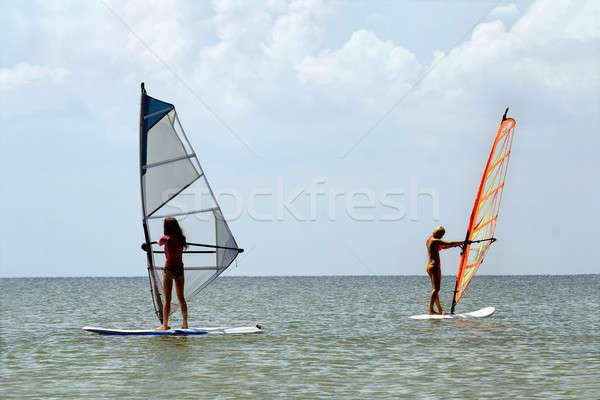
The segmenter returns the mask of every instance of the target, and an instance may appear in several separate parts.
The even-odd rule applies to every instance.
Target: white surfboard
[[[257,325],[253,327],[207,327],[183,329],[172,329],[164,331],[157,331],[152,329],[148,330],[139,330],[115,329],[86,326],[83,329],[90,332],[108,335],[144,335],[148,336],[171,335],[194,335],[217,334],[239,334],[262,333],[263,331],[261,325]]]
[[[466,319],[483,318],[491,316],[495,311],[495,307],[486,307],[479,310],[471,312],[465,313],[448,314],[438,315],[423,314],[419,315],[415,315],[408,317],[411,319],[421,320],[434,319]]]

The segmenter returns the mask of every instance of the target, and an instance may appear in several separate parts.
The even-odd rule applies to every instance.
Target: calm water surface
[[[456,310],[469,312],[484,306],[496,306],[497,312],[489,319],[465,321],[412,321],[407,316],[425,311],[430,287],[427,277],[292,277],[252,278],[224,277],[189,303],[191,326],[244,325],[262,324],[266,332],[262,335],[173,337],[122,337],[91,334],[80,329],[85,325],[121,328],[149,328],[157,326],[145,278],[60,278],[0,279],[0,339],[2,380],[0,398],[219,398],[369,399],[408,398],[436,399],[461,398],[600,399],[600,275],[579,276],[477,277]],[[444,276],[442,302],[447,308],[453,278]],[[180,324],[180,314],[176,314],[170,325]]]

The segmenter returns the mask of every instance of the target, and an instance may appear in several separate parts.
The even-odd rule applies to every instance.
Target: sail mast
[[[158,281],[155,276],[156,273],[154,268],[153,253],[151,245],[150,247],[151,240],[148,227],[146,210],[144,176],[144,166],[146,162],[144,155],[146,151],[146,141],[144,129],[144,113],[146,97],[146,91],[143,81],[141,87],[140,114],[140,144],[139,148],[140,152],[140,179],[142,212],[143,218],[142,220],[145,242],[148,247],[146,252],[148,273],[150,289],[156,314],[162,324],[163,318],[162,312],[163,308],[160,290],[157,284]]]
[[[466,249],[467,245],[466,243],[469,238],[470,233],[468,229],[465,238],[465,242],[461,247],[461,259],[460,263],[461,267],[465,263],[464,258],[466,254]],[[456,294],[457,294],[459,278],[458,280],[458,274],[457,277],[453,294],[451,310],[451,314],[454,314],[454,310],[457,303]],[[459,268],[459,274],[460,272],[460,266]]]

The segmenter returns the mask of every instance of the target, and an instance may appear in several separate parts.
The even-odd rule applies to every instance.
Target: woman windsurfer
[[[188,247],[186,238],[177,220],[171,216],[164,219],[163,229],[164,235],[157,241],[158,245],[165,246],[165,251],[166,261],[163,274],[163,324],[155,330],[168,330],[168,320],[169,318],[173,281],[175,281],[176,294],[180,305],[183,319],[182,329],[188,329],[187,314],[187,304],[184,295],[184,272],[182,258],[183,249]]]
[[[432,291],[430,296],[429,309],[429,314],[443,314],[444,312],[440,304],[439,297],[439,293],[441,286],[441,265],[439,253],[440,250],[461,246],[465,244],[465,241],[447,242],[441,240],[445,233],[445,229],[443,226],[439,226],[433,231],[431,236],[427,239],[426,244],[429,257],[429,261],[426,267],[427,273],[431,279],[432,287]],[[434,303],[438,309],[437,313],[434,309]]]

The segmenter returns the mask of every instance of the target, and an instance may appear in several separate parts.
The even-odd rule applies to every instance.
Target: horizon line
[[[428,278],[428,275],[416,274],[361,274],[357,275],[335,274],[325,274],[321,275],[225,275],[218,278],[311,278],[334,277],[419,277]],[[75,279],[80,278],[147,278],[147,275],[81,275],[77,276],[69,275],[64,275],[60,276],[0,276],[0,279],[58,279],[71,278]],[[546,273],[532,274],[481,274],[477,276],[504,277],[533,276],[575,276],[600,275],[600,271],[596,273],[583,273],[561,274]],[[451,274],[449,275],[441,275],[444,277],[457,277]]]

